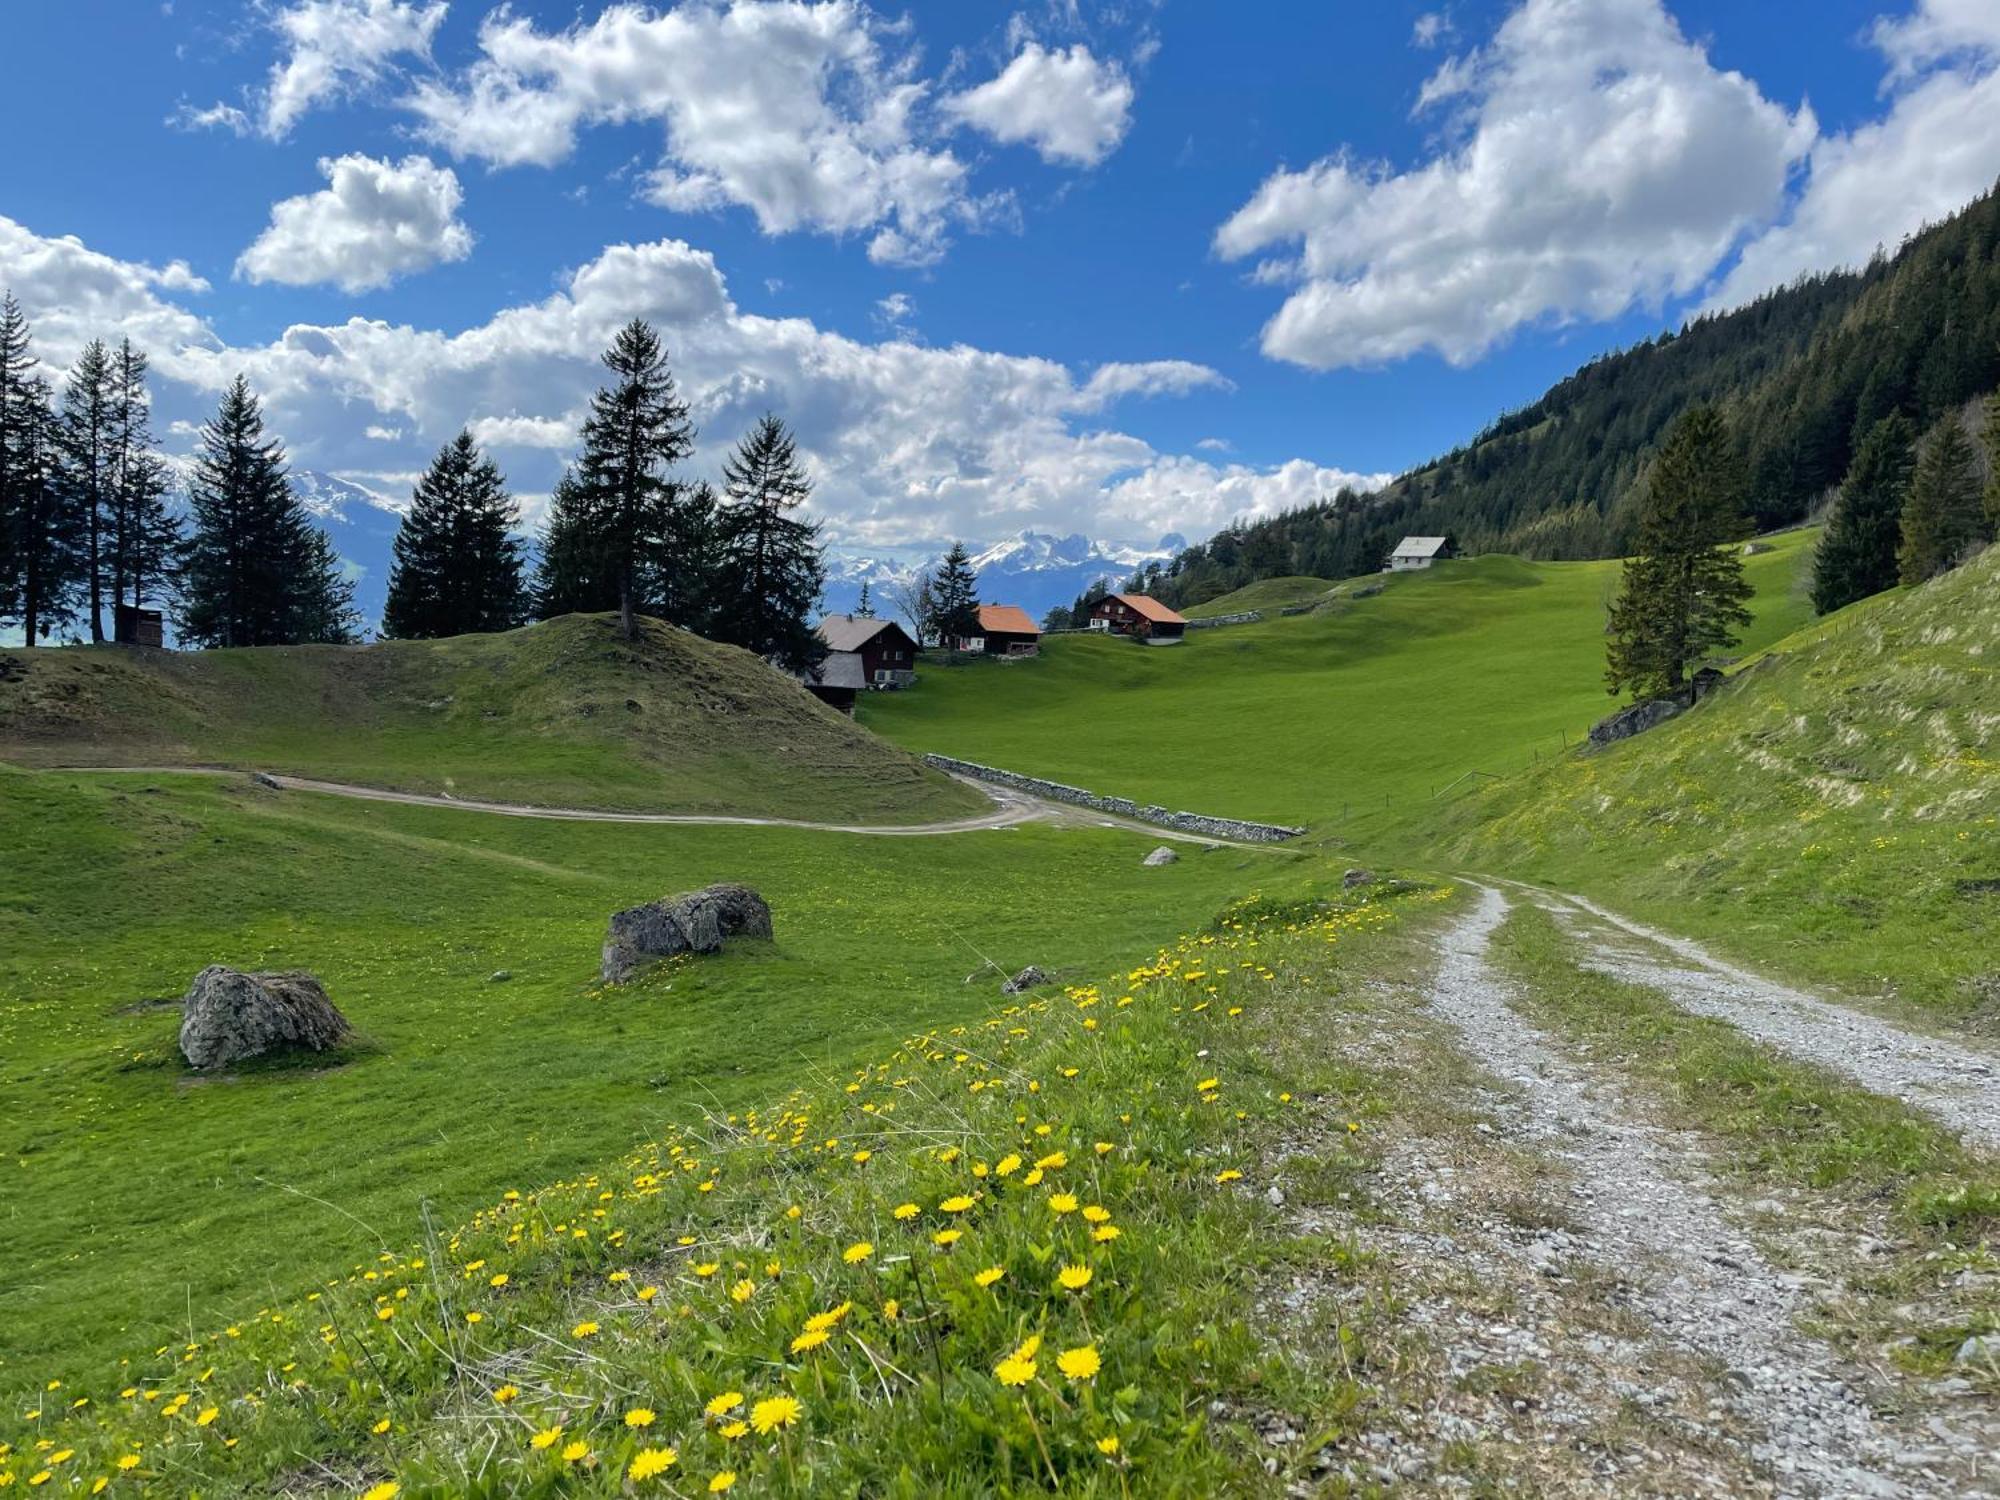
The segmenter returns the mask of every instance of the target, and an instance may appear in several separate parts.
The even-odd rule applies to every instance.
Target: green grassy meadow
[[[499,634],[357,646],[135,653],[116,647],[13,650],[0,677],[0,762],[36,765],[214,765],[279,772],[429,794],[625,810],[763,815],[841,822],[886,823],[935,821],[982,811],[985,799],[867,734],[750,654],[650,620],[637,643],[618,640],[613,616],[571,616]]]
[[[527,1187],[597,1164],[702,1112],[750,1106],[911,1030],[985,1014],[997,1001],[997,976],[963,982],[982,962],[1095,972],[1112,956],[1145,951],[1250,884],[1300,862],[1284,852],[1190,852],[1172,868],[1141,869],[1146,836],[1109,830],[1028,827],[932,838],[846,836],[792,830],[568,824],[263,791],[243,779],[85,775],[0,769],[0,819],[9,852],[0,876],[0,1117],[0,1238],[0,1372],[163,1341],[228,1316],[244,1302],[342,1271],[383,1244],[411,1241],[426,1203],[448,1223],[508,1185]],[[314,970],[362,1037],[344,1056],[208,1079],[189,1074],[174,1050],[179,1011],[159,1007],[207,963]],[[773,902],[779,940],[600,993],[595,982],[605,918],[615,908],[726,877],[751,881]]]
[[[1188,606],[1182,613],[1190,619],[1209,618],[1255,610],[1272,611],[1321,599],[1338,586],[1337,581],[1302,575],[1293,575],[1260,580],[1200,604]]]
[[[869,695],[860,711],[863,724],[914,750],[941,752],[1176,808],[1327,828],[1345,815],[1421,802],[1466,773],[1518,771],[1535,753],[1559,752],[1612,707],[1603,690],[1603,606],[1616,584],[1618,563],[1531,563],[1513,557],[1484,557],[1384,578],[1384,592],[1316,614],[1192,633],[1182,646],[1158,648],[1084,634],[1051,638],[1035,662],[932,667],[913,692]],[[1773,538],[1773,550],[1745,559],[1758,598],[1745,652],[1775,642],[1811,618],[1800,571],[1814,533],[1801,531]]]

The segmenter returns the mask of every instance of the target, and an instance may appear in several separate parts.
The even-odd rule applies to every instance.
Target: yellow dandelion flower
[[[857,1164],[864,1164],[872,1158],[872,1151],[867,1149],[860,1149],[852,1153],[852,1160]]]
[[[796,1423],[801,1413],[801,1405],[795,1398],[788,1396],[774,1396],[756,1402],[751,1411],[751,1423],[757,1434],[764,1435],[776,1430],[788,1428]]]
[[[730,1297],[739,1304],[747,1302],[755,1295],[757,1288],[755,1283],[746,1278],[737,1280],[730,1288]]]
[[[116,1462],[116,1467],[123,1471],[129,1471],[138,1467],[142,1461],[137,1454],[128,1453],[120,1456]]]
[[[1094,1275],[1090,1266],[1067,1263],[1059,1270],[1058,1283],[1064,1290],[1077,1291],[1089,1285]]]
[[[1003,1278],[1005,1271],[999,1267],[989,1267],[977,1273],[974,1278],[976,1284],[983,1288],[991,1286]]]
[[[599,1325],[596,1321],[585,1320],[574,1325],[572,1332],[575,1338],[585,1338],[593,1336],[599,1332]]]
[[[1022,1163],[1022,1157],[1011,1153],[997,1161],[993,1169],[994,1175],[1005,1178],[1021,1167]]]
[[[530,1447],[537,1451],[547,1450],[560,1440],[563,1428],[558,1425],[544,1428],[536,1432],[530,1439]]]
[[[384,1434],[391,1430],[392,1420],[386,1417],[375,1423],[371,1430],[376,1435]]]
[[[639,1289],[635,1295],[642,1303],[649,1303],[657,1297],[659,1288],[649,1285]]]
[[[848,1246],[842,1253],[843,1261],[848,1264],[857,1264],[867,1259],[872,1255],[874,1247],[871,1242],[861,1241]]]
[[[1231,1168],[1217,1173],[1214,1180],[1220,1184],[1240,1180],[1243,1174],[1239,1170]]]
[[[824,1345],[830,1336],[826,1329],[808,1329],[802,1332],[791,1341],[790,1348],[792,1353],[803,1353]]]
[[[566,1463],[575,1464],[590,1456],[590,1449],[587,1441],[575,1440],[564,1446],[559,1457]]]
[[[743,1399],[742,1393],[732,1390],[719,1394],[708,1401],[704,1408],[704,1414],[711,1418],[718,1418],[741,1406]]]
[[[1108,1243],[1119,1238],[1122,1233],[1117,1226],[1107,1223],[1096,1227],[1092,1232],[1092,1240],[1101,1243]]]
[[[635,1455],[628,1469],[628,1477],[635,1482],[641,1482],[664,1473],[676,1464],[679,1456],[676,1449],[669,1447],[645,1447]]]
[[[1057,1357],[1057,1365],[1062,1374],[1074,1381],[1085,1381],[1094,1377],[1101,1369],[1100,1356],[1093,1345],[1084,1345],[1064,1351]]]
[[[962,1231],[954,1228],[937,1231],[932,1237],[935,1244],[942,1248],[948,1248],[962,1238]]]
[[[886,1320],[896,1321],[900,1315],[900,1303],[896,1298],[886,1299],[882,1307],[882,1313]]]
[[[851,1301],[844,1301],[833,1309],[813,1315],[807,1320],[805,1327],[810,1330],[829,1330],[843,1320],[852,1307]]]
[[[899,1221],[906,1221],[917,1217],[920,1212],[919,1205],[907,1202],[897,1206],[893,1211],[893,1217]]]
[[[1013,1387],[1024,1386],[1034,1379],[1037,1369],[1036,1361],[1011,1355],[994,1366],[994,1374],[1004,1386]]]
[[[1050,1195],[1047,1201],[1049,1208],[1059,1216],[1076,1211],[1080,1202],[1072,1193],[1061,1192]]]
[[[1108,1435],[1097,1440],[1096,1445],[1099,1452],[1108,1457],[1115,1455],[1119,1451],[1120,1441],[1116,1435]]]
[[[943,1200],[939,1205],[941,1211],[949,1213],[960,1213],[970,1210],[974,1205],[975,1200],[971,1196],[961,1195],[956,1195]]]
[[[651,1408],[637,1407],[627,1411],[624,1416],[624,1424],[629,1428],[637,1429],[652,1425],[656,1418],[656,1414]]]
[[[401,1492],[401,1485],[395,1481],[382,1481],[362,1492],[361,1500],[391,1500]]]
[[[489,1277],[489,1286],[496,1289],[504,1287],[509,1283],[510,1278],[507,1273],[501,1272]]]
[[[1093,1148],[1096,1154],[1100,1156],[1107,1155],[1116,1149],[1114,1143],[1100,1141],[1095,1143]]]
[[[698,1263],[693,1268],[694,1274],[698,1277],[706,1279],[714,1276],[720,1268],[720,1264],[716,1262]]]
[[[1207,1092],[1219,1088],[1219,1078],[1211,1077],[1198,1082],[1196,1088],[1198,1092]]]
[[[386,1322],[392,1320],[396,1314],[393,1305],[385,1305],[377,1308],[375,1314],[378,1321]]]
[[[498,1403],[504,1405],[513,1401],[520,1394],[518,1386],[506,1384],[492,1391],[493,1399]]]
[[[740,1439],[749,1432],[749,1424],[741,1419],[729,1422],[718,1429],[719,1435],[724,1439],[732,1441]]]
[[[1110,1211],[1099,1205],[1086,1205],[1082,1210],[1082,1215],[1088,1221],[1094,1224],[1108,1222],[1111,1217]]]
[[[1036,1169],[1042,1171],[1056,1170],[1066,1166],[1068,1160],[1065,1152],[1057,1151],[1048,1154],[1038,1159],[1035,1164]]]
[[[726,1492],[735,1485],[737,1477],[734,1472],[725,1470],[715,1473],[709,1481],[707,1488],[709,1493],[718,1494]]]
[[[197,1416],[196,1425],[204,1428],[213,1424],[219,1416],[219,1408],[211,1406],[202,1410]]]

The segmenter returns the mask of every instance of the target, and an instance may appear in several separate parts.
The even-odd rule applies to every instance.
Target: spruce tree
[[[872,600],[870,584],[864,579],[854,614],[855,618],[872,619],[877,616]]]
[[[171,473],[157,451],[150,425],[150,402],[146,386],[147,358],[126,339],[111,358],[110,465],[107,579],[111,606],[128,603],[135,609],[165,597],[175,575],[182,539],[180,521],[167,507]]]
[[[438,454],[415,488],[412,503],[398,530],[383,619],[383,635],[393,638],[424,638],[508,630],[521,623],[527,614],[527,596],[522,574],[522,547],[512,534],[520,515],[495,462],[479,450],[469,431],[463,431]]]
[[[1984,411],[1984,444],[1988,479],[1984,493],[1985,537],[1988,541],[2000,540],[2000,391],[1988,397]]]
[[[977,583],[966,548],[962,542],[955,543],[938,568],[933,585],[933,624],[942,643],[948,644],[979,633]]]
[[[672,468],[692,453],[695,435],[686,404],[678,395],[659,336],[647,323],[635,319],[621,330],[602,360],[615,379],[593,397],[577,471],[578,504],[574,518],[586,550],[615,583],[621,633],[629,640],[636,636],[638,612],[656,613],[694,629],[699,626],[710,498],[704,487],[679,485],[672,477]]]
[[[60,427],[48,382],[31,376],[11,394],[8,522],[17,577],[15,605],[27,645],[35,645],[75,622],[78,603],[86,597],[86,546],[79,512],[70,493]]]
[[[18,303],[10,292],[0,296],[0,621],[18,619],[21,606],[22,574],[21,516],[25,500],[24,478],[30,384],[37,361],[32,352],[30,328]]]
[[[1902,541],[1898,556],[1900,579],[1906,584],[1919,584],[1957,565],[1984,537],[1985,524],[1974,450],[1955,414],[1942,420],[1923,443],[1902,515]]]
[[[197,645],[242,646],[346,641],[354,638],[353,586],[342,574],[328,538],[312,522],[290,487],[281,443],[266,436],[260,405],[240,374],[201,433],[201,444],[189,490],[194,529],[184,568],[182,634]]]
[[[60,419],[61,444],[67,472],[66,493],[76,509],[85,552],[85,600],[90,640],[100,643],[104,638],[103,617],[111,560],[107,544],[108,520],[111,512],[115,461],[113,446],[114,379],[110,354],[101,340],[88,343],[69,373],[64,389]]]
[[[1625,562],[1620,591],[1611,608],[1606,682],[1612,694],[1629,688],[1637,698],[1677,692],[1685,685],[1689,667],[1710,652],[1729,646],[1751,618],[1743,603],[1751,593],[1737,552],[1724,546],[1743,530],[1744,472],[1718,411],[1698,406],[1676,420],[1661,448],[1638,506],[1636,554]]]
[[[539,540],[539,554],[533,593],[536,617],[547,620],[567,613],[614,611],[618,604],[618,586],[599,536],[591,527],[584,492],[573,471],[566,469],[553,489]]]
[[[1874,423],[1863,440],[1838,495],[1815,554],[1812,596],[1817,613],[1825,614],[1894,586],[1898,578],[1897,553],[1901,535],[1901,520],[1914,460],[1915,430],[1902,414],[1892,414]]]
[[[792,515],[811,495],[812,484],[796,454],[795,443],[778,417],[766,414],[722,465],[726,501],[716,524],[719,586],[710,631],[716,638],[742,647],[794,671],[816,665],[826,650],[810,620],[824,590],[825,573],[817,526]]]

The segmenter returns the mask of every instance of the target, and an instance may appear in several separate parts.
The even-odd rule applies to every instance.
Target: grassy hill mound
[[[1462,775],[1517,771],[1534,753],[1557,754],[1611,707],[1602,687],[1604,606],[1616,585],[1619,563],[1537,563],[1491,555],[1383,578],[1383,592],[1308,615],[1191,634],[1182,646],[1158,650],[1093,634],[1051,638],[1035,662],[999,667],[986,661],[929,673],[919,693],[877,696],[862,706],[863,722],[900,742],[1173,807],[1321,826],[1387,806],[1411,811]],[[1756,616],[1745,649],[1774,643],[1811,617],[1800,574],[1814,533],[1795,532],[1771,538],[1771,550],[1746,558]]]
[[[1189,618],[1210,618],[1253,610],[1274,611],[1320,599],[1337,586],[1336,581],[1310,576],[1286,576],[1264,579],[1198,604],[1188,606],[1182,612]]]
[[[730,813],[867,821],[925,820],[976,811],[981,799],[818,703],[789,679],[749,653],[649,620],[636,643],[619,639],[611,615],[568,616],[503,634],[346,647],[259,648],[188,653],[138,653],[114,647],[14,650],[0,655],[0,759],[27,765],[217,765],[258,768],[420,792],[622,809]]]
[[[1746,961],[1799,972],[1858,994],[1905,1000],[1964,1024],[2000,1030],[2000,608],[2000,548],[1921,589],[1876,597],[1802,631],[1735,674],[1728,688],[1693,712],[1614,748],[1571,756],[1502,784],[1473,792],[1404,831],[1407,842],[1479,867],[1586,890],[1667,926],[1709,935]]]

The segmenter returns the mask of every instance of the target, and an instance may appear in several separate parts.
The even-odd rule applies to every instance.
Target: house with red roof
[[[978,631],[957,638],[953,644],[956,650],[1008,657],[1034,656],[1038,654],[1041,630],[1024,610],[1014,605],[983,604],[978,607]]]
[[[1186,622],[1184,617],[1155,599],[1142,594],[1113,593],[1092,604],[1088,619],[1088,628],[1132,637],[1150,645],[1178,644],[1184,637]]]

